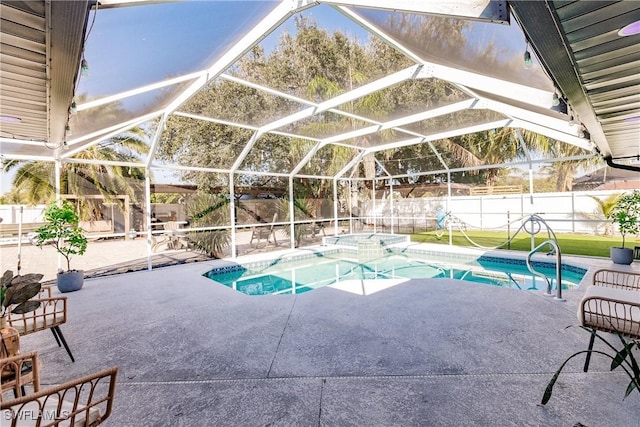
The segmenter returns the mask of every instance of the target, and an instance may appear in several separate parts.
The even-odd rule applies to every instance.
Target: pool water
[[[357,254],[341,252],[329,254],[316,254],[312,257],[289,261],[275,260],[257,265],[236,266],[232,268],[216,269],[205,274],[208,278],[248,295],[287,294],[301,293],[326,286],[349,280],[407,279],[424,278],[452,278],[482,284],[528,290],[546,290],[546,281],[531,274],[524,264],[516,261],[491,257],[481,257],[473,261],[454,263],[414,254],[389,253],[381,257],[366,260],[358,259]],[[562,276],[563,289],[576,288],[586,271],[576,268],[563,269]],[[555,290],[555,266],[546,262],[536,266],[534,262],[534,267],[552,279],[552,285]]]

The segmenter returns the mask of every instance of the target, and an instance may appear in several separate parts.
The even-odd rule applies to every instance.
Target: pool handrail
[[[547,284],[547,291],[543,294],[546,296],[552,296],[551,282],[545,274],[534,269],[531,261],[531,257],[542,248],[547,245],[551,246],[556,256],[556,272],[557,290],[555,299],[559,301],[566,301],[562,296],[562,275],[561,252],[559,247],[556,241],[550,239],[540,244],[528,253],[526,260],[527,267],[531,273],[546,280]]]

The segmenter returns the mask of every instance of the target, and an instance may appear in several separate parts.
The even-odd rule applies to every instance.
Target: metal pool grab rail
[[[562,297],[562,273],[561,254],[560,249],[556,241],[552,240],[547,240],[530,251],[526,259],[526,264],[530,272],[535,275],[544,278],[547,283],[547,290],[544,296],[552,296],[551,287],[551,282],[545,274],[534,269],[531,262],[531,257],[542,248],[546,245],[550,245],[556,256],[556,269],[557,291],[555,299],[561,301],[566,301]]]

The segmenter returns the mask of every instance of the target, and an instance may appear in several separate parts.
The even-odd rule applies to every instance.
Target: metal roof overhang
[[[0,5],[0,34],[1,40],[0,63],[0,115],[4,117],[0,123],[1,136],[4,143],[13,140],[19,143],[8,151],[29,154],[28,141],[56,144],[65,139],[65,130],[81,55],[90,1],[3,1]],[[3,152],[7,146],[3,144]]]
[[[543,65],[567,100],[575,115],[590,133],[591,138],[605,159],[640,162],[640,35],[620,36],[618,31],[629,23],[640,19],[640,2],[634,1],[510,1],[510,6]],[[631,170],[640,171],[640,167],[632,165]]]

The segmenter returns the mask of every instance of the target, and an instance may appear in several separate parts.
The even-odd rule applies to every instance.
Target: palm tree
[[[554,158],[561,158],[589,154],[590,152],[584,149],[574,145],[562,142],[528,131],[523,131],[523,136],[530,151]],[[574,177],[578,170],[591,168],[595,165],[599,163],[599,158],[595,157],[578,160],[560,161],[554,162],[552,166],[546,169],[550,172],[551,177],[555,180],[556,191],[560,192],[572,190]]]
[[[186,206],[188,216],[190,219],[190,227],[195,228],[204,227],[221,226],[228,225],[230,220],[229,215],[229,199],[223,195],[200,192],[190,199]],[[223,252],[230,242],[230,233],[228,229],[214,230],[193,231],[188,234],[189,239],[197,249],[202,251],[211,257],[218,258],[224,256]]]
[[[613,235],[613,225],[608,219],[621,194],[613,194],[603,199],[595,196],[588,196],[591,198],[597,203],[596,209],[591,213],[578,213],[579,217],[591,220],[607,220],[605,226],[604,235]],[[594,227],[598,230],[600,223]]]
[[[144,180],[144,172],[138,168],[134,168],[95,163],[88,164],[74,163],[63,163],[61,169],[61,189],[64,194],[114,196],[120,194],[127,194],[135,201],[135,190],[131,182]],[[19,203],[31,205],[48,203],[55,198],[55,164],[51,162],[10,160],[5,165],[5,170],[17,168],[12,184],[11,192]],[[147,135],[146,130],[138,127],[84,150],[72,158],[76,159],[106,161],[132,162],[139,161],[139,155],[148,152]],[[94,220],[101,219],[96,200],[79,198],[78,210],[82,220]]]

